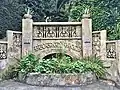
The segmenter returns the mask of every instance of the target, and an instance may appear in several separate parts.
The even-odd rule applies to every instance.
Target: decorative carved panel
[[[106,44],[106,46],[107,58],[117,59],[116,58],[116,43],[114,42],[110,42]]]
[[[13,47],[17,47],[21,48],[22,44],[22,34],[20,33],[13,33]]]
[[[100,56],[100,51],[101,41],[100,32],[96,33],[93,33],[92,37],[93,39],[93,54],[97,56]]]
[[[0,43],[0,60],[7,59],[7,43]]]
[[[53,41],[51,42],[43,43],[35,46],[34,49],[36,51],[42,50],[50,48],[62,48],[60,47],[64,48],[68,48],[74,50],[78,52],[81,52],[82,48],[81,47],[81,41],[77,41],[74,43],[73,43],[66,41]]]
[[[33,26],[34,37],[33,35],[34,39],[37,38],[41,39],[42,38],[66,38],[77,37],[81,37],[81,26],[71,26],[61,25],[57,26],[59,25],[55,26],[51,25],[52,26],[44,25],[39,26],[41,25],[37,25]]]
[[[18,32],[14,33],[13,32],[13,36],[9,49],[8,48],[9,52],[9,59],[11,56],[11,58],[15,57],[13,58],[20,58],[21,57],[22,49],[22,33],[16,33]]]
[[[33,50],[36,55],[40,54],[40,58],[41,57],[45,55],[51,54],[52,53],[56,53],[56,52],[60,53],[61,49],[64,53],[65,51],[67,54],[77,58],[81,58],[82,56],[82,49],[81,40],[34,40],[33,43]]]

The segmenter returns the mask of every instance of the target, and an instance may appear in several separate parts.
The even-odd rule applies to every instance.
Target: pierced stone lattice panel
[[[93,54],[97,56],[100,56],[100,51],[101,41],[100,32],[96,33],[94,33],[92,34],[93,44]]]
[[[0,43],[0,60],[8,59],[7,58],[7,43]]]
[[[106,48],[107,58],[117,59],[116,58],[116,42],[108,42],[110,43],[106,43]]]
[[[13,47],[17,47],[21,48],[22,44],[22,34],[20,33],[13,33]]]
[[[22,54],[22,33],[16,33],[18,32],[14,33],[13,34],[13,38],[12,45],[9,49],[10,54],[8,55],[11,57],[20,58]]]
[[[36,25],[34,26],[33,27],[34,36],[32,37],[37,38],[62,38],[67,37],[65,38],[76,37],[81,37],[81,26],[76,26],[72,25],[74,26],[59,25],[56,26],[55,24],[55,26],[51,25],[52,26],[44,25],[39,26],[41,25]]]

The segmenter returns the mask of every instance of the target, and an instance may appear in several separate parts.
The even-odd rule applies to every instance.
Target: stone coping
[[[66,37],[62,38],[64,37],[54,38],[39,38],[33,37],[33,40],[81,40],[83,38],[81,37]]]
[[[33,22],[33,25],[82,25],[82,23],[80,22]]]
[[[1,44],[7,44],[9,42],[5,41],[0,41]]]
[[[15,33],[19,33],[22,34],[22,32],[21,31],[17,31],[7,30],[7,32]]]
[[[95,74],[91,73],[77,74],[48,74],[34,73],[31,73],[27,74],[24,78],[24,76],[19,77],[19,81],[23,82],[30,85],[39,86],[75,86],[88,85],[93,83],[97,81]]]

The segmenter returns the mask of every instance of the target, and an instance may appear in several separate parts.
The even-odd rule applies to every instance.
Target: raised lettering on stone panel
[[[64,48],[62,47],[67,48],[68,48],[75,51],[80,52],[81,52],[81,45],[79,41],[79,47],[78,44],[68,42],[62,41],[56,42],[58,41],[54,42],[56,41],[49,43],[36,44],[38,45],[34,46],[34,51],[38,51],[50,48]],[[78,43],[77,41],[76,43]]]
[[[60,28],[59,26],[59,36],[62,37],[70,37],[70,34],[69,29],[70,31],[69,27],[65,26],[61,26]]]
[[[63,52],[72,57],[81,58],[82,56],[82,51],[81,40],[43,40],[45,41],[41,40],[42,41],[38,40],[34,40],[33,43],[33,51],[34,53],[42,58],[47,55],[54,53],[58,53]]]
[[[75,26],[73,26],[71,27],[72,33],[72,37],[79,37],[77,35],[77,31]],[[77,27],[78,27],[78,26],[77,25]]]
[[[55,26],[51,25],[53,26],[41,25],[42,26],[39,25],[35,25],[37,26],[33,26],[34,36],[33,35],[34,39],[38,38],[36,39],[45,38],[61,38],[68,37],[66,38],[73,37],[81,37],[81,26],[69,26],[63,25],[59,26],[61,25]]]
[[[43,32],[44,27],[42,26],[36,26],[32,27],[35,29],[33,29],[34,33],[34,37],[42,37],[43,39],[43,35],[44,31]]]
[[[46,37],[53,37],[51,38],[56,37],[56,32],[57,34],[56,29],[56,27],[46,27]]]

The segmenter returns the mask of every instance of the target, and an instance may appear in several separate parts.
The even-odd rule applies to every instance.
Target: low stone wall
[[[94,74],[90,73],[82,74],[47,74],[33,73],[29,73],[26,77],[25,79],[21,79],[21,81],[25,82],[26,84],[40,86],[75,86],[86,85],[91,84],[95,82],[96,82],[96,78]]]

